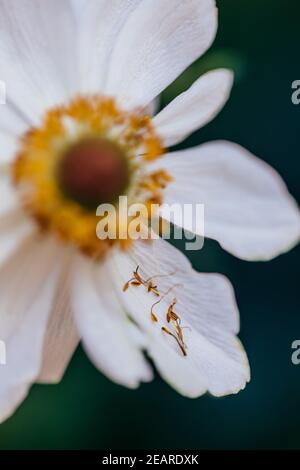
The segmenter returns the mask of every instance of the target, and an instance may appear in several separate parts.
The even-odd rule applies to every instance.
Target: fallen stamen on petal
[[[162,302],[170,293],[175,287],[182,287],[182,284],[176,284],[170,287],[165,293],[158,290],[157,285],[153,284],[152,280],[156,278],[171,276],[175,273],[152,276],[145,280],[142,277],[139,273],[139,265],[133,273],[133,277],[123,285],[123,292],[126,292],[130,286],[138,287],[142,285],[146,288],[147,293],[152,293],[159,297],[157,301],[153,303],[150,309],[150,317],[153,323],[159,323],[158,317],[154,311],[154,308]],[[170,304],[167,311],[166,318],[167,323],[172,323],[175,333],[172,332],[164,326],[161,327],[162,331],[173,337],[179,346],[184,356],[187,356],[186,346],[181,325],[181,319],[174,309],[175,304],[177,303],[177,299],[175,297]]]
[[[175,339],[182,352],[184,356],[187,356],[187,351],[186,353],[185,345],[180,341],[178,337],[165,327],[164,326],[160,329],[162,329],[162,331]]]
[[[156,315],[152,312],[151,313],[151,318],[153,322],[158,322],[158,319]]]
[[[160,299],[154,303],[151,307],[150,312],[151,316],[153,313],[153,308],[158,305],[161,301],[165,299],[165,298],[174,288],[180,286],[178,285],[173,285],[175,286],[171,286],[167,291],[167,292],[160,294],[158,295],[160,295]]]
[[[177,303],[177,299],[175,298],[170,305],[168,309],[167,315],[166,317],[168,324],[171,320],[176,321],[180,320],[180,319],[176,313],[173,308],[176,303]]]
[[[152,283],[151,279],[153,279],[154,278],[149,278],[149,280],[144,280],[140,275],[138,272],[139,268],[139,266],[138,265],[136,269],[133,273],[133,277],[128,281],[127,281],[123,287],[123,292],[125,292],[131,286],[133,286],[137,287],[141,285],[145,286],[147,290],[147,292],[151,292],[158,296],[160,295],[159,291],[157,290],[157,286]]]
[[[177,302],[177,298],[174,298],[169,307],[167,313],[166,318],[168,323],[173,322],[176,333],[178,340],[184,349],[186,349],[186,346],[184,340],[183,333],[182,329],[180,325],[181,323],[181,319],[178,314],[174,311],[174,306]]]

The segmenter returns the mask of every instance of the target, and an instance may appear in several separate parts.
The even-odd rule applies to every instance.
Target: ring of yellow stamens
[[[67,105],[50,110],[46,115],[40,128],[31,129],[21,140],[21,147],[13,166],[14,181],[21,194],[25,207],[39,224],[41,228],[54,231],[63,239],[79,247],[90,255],[101,256],[116,241],[126,247],[130,239],[98,240],[96,233],[96,227],[99,221],[96,211],[92,211],[67,195],[60,186],[57,176],[57,172],[64,156],[71,147],[87,140],[104,139],[117,147],[127,160],[129,183],[126,192],[128,203],[161,203],[162,190],[171,178],[165,171],[147,172],[147,163],[161,156],[163,152],[162,146],[149,117],[145,116],[141,111],[128,112],[121,110],[112,98],[93,96],[91,97],[79,97]]]

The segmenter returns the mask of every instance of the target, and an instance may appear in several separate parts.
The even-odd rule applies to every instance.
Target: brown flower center
[[[58,178],[62,191],[69,197],[83,205],[89,208],[94,209],[103,203],[111,203],[124,193],[128,184],[129,174],[127,160],[122,151],[117,145],[108,140],[100,138],[95,138],[81,141],[70,147],[63,157],[59,166],[59,171]]]

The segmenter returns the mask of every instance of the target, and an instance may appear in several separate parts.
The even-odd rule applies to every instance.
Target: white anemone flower
[[[149,203],[154,200],[167,203],[203,203],[205,207],[206,236],[216,240],[231,253],[243,259],[269,259],[291,248],[299,239],[299,211],[281,179],[274,170],[239,146],[228,142],[214,142],[184,151],[164,153],[163,148],[173,146],[211,120],[225,104],[233,82],[232,73],[223,69],[209,72],[154,117],[149,115],[156,97],[212,44],[217,30],[217,10],[214,0],[90,0],[86,2],[62,0],[0,0],[0,74],[7,87],[7,104],[0,108],[1,169],[0,174],[0,338],[6,345],[7,364],[0,367],[0,420],[7,418],[26,396],[33,382],[58,383],[80,339],[92,362],[114,382],[132,388],[152,379],[152,369],[144,354],[151,358],[162,377],[179,392],[188,397],[197,397],[208,391],[217,397],[244,389],[250,374],[246,355],[236,336],[239,331],[239,315],[230,281],[219,274],[198,274],[181,253],[164,240],[107,243],[96,238],[96,202],[111,201],[117,194],[129,194],[133,201]]]

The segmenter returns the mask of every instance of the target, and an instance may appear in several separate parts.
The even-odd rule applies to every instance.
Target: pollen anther
[[[131,286],[136,287],[144,286],[146,288],[146,292],[155,294],[159,299],[153,303],[150,309],[150,317],[153,323],[159,323],[159,319],[157,315],[154,311],[154,308],[162,302],[172,291],[176,287],[183,287],[179,284],[173,285],[165,292],[158,290],[158,286],[153,284],[153,279],[164,277],[172,276],[174,273],[169,274],[155,275],[145,280],[139,273],[139,265],[133,273],[133,276],[123,285],[123,292],[126,292]],[[183,334],[183,327],[181,327],[181,317],[175,312],[174,307],[177,303],[177,299],[175,297],[169,305],[166,315],[166,319],[167,323],[172,325],[174,332],[165,326],[160,327],[162,331],[175,339],[180,349],[184,356],[187,356],[187,346],[186,346]]]

